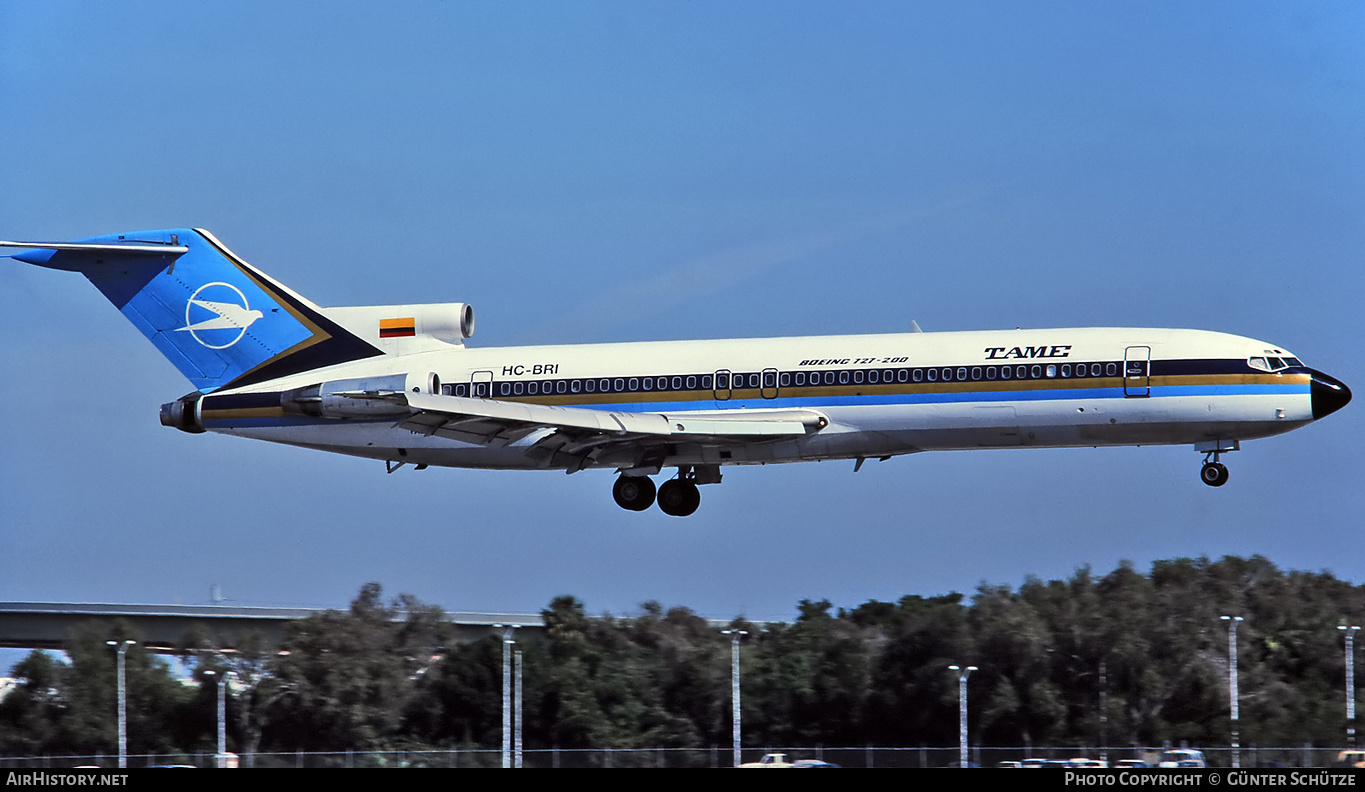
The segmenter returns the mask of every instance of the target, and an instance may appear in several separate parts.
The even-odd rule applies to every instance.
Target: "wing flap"
[[[673,441],[746,442],[804,435],[828,425],[827,417],[815,410],[797,409],[714,411],[690,413],[638,413],[523,403],[463,397],[408,393],[403,397],[416,413],[399,424],[419,434],[434,435],[497,447],[507,446],[533,434],[540,429],[550,429],[534,442],[542,443],[555,434],[577,449],[585,450],[619,441]]]

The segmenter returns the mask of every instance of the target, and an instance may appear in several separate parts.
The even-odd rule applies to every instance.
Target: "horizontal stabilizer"
[[[188,246],[169,244],[147,244],[135,242],[123,244],[99,244],[64,242],[25,242],[0,240],[0,248],[14,248],[59,251],[74,251],[115,255],[134,255],[143,254],[166,255],[179,255],[189,252]],[[17,254],[0,254],[0,257],[17,257]]]

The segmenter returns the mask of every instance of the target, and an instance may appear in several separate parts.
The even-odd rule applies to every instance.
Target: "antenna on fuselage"
[[[911,319],[910,324],[910,331],[914,333],[922,333],[922,330],[915,320]]]

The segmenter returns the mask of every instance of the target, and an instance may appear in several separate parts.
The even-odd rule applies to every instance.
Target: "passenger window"
[[[897,371],[897,381],[903,383],[908,381],[910,376],[910,371],[906,369],[902,369]],[[915,379],[918,381],[918,378]]]
[[[1095,363],[1091,364],[1090,371],[1090,375],[1096,377],[1101,376],[1102,370],[1101,364]]]
[[[579,393],[581,389],[581,381],[577,379],[571,381],[570,388],[572,393]]]
[[[933,382],[937,381],[938,369],[928,369],[927,372],[929,382]]]
[[[468,384],[458,384],[455,388],[455,396],[466,397],[468,396]]]
[[[514,395],[522,395],[524,390],[524,383],[519,381],[513,385]]]
[[[826,371],[828,372],[824,372],[823,379],[825,385],[833,385],[835,380],[835,373],[831,371]]]
[[[919,369],[914,369],[913,374],[913,382],[921,382],[923,377],[923,370]]]
[[[701,379],[701,388],[708,390],[712,389],[712,375],[703,375]]]
[[[887,383],[893,382],[894,375],[893,370],[887,370],[883,371],[883,381]]]
[[[527,391],[529,395],[534,395],[538,394],[539,386],[537,381],[531,381],[527,383]]]
[[[630,378],[628,382],[628,387],[629,391],[633,393],[638,392],[639,386],[639,378]]]
[[[948,368],[944,368],[941,373],[941,377],[943,381],[947,382],[952,380],[952,370]]]
[[[986,368],[986,378],[991,381],[995,380],[997,375],[997,371],[996,367],[992,366]]]
[[[1111,376],[1115,376],[1117,373],[1117,364],[1113,363],[1107,363],[1105,367],[1106,375]]]
[[[674,376],[671,381],[672,383],[672,388],[675,390],[681,390],[682,386],[682,377],[678,376]]]
[[[1046,366],[1046,376],[1049,378],[1055,378],[1057,375],[1057,366],[1054,364],[1050,364]]]
[[[1063,378],[1067,378],[1071,376],[1071,368],[1069,364],[1063,364],[1061,368],[1061,374]]]
[[[857,370],[853,372],[853,380],[855,384],[862,384],[864,380],[864,372],[861,370]]]
[[[625,385],[624,379],[620,378],[616,378],[613,383],[613,388],[614,392],[623,392]]]
[[[645,377],[642,382],[642,386],[644,391],[651,391],[654,389],[653,384],[653,377]]]
[[[1032,378],[1036,379],[1041,377],[1041,366],[1037,365],[1032,365],[1030,373]]]
[[[1015,373],[1017,379],[1027,379],[1028,373],[1028,368],[1022,365],[1017,367]]]
[[[692,390],[696,389],[696,381],[697,379],[695,375],[691,375],[686,378],[686,386],[688,390]]]
[[[965,381],[967,378],[967,370],[965,367],[957,368],[957,377],[958,381]]]
[[[1006,365],[1005,367],[1001,367],[1000,372],[1001,378],[1007,380],[1011,378],[1012,373],[1012,369]]]
[[[797,386],[803,386],[805,383],[805,372],[795,372],[795,382]]]
[[[871,384],[875,384],[879,382],[880,377],[880,373],[876,370],[872,370],[867,372],[867,381]]]
[[[979,367],[973,367],[971,372],[971,376],[972,380],[980,380],[982,375],[982,369]]]
[[[755,388],[759,387],[759,375],[755,373],[749,375],[749,388]]]
[[[561,394],[565,393],[567,390],[567,381],[556,381],[556,391]]]
[[[849,372],[845,370],[838,373],[839,379],[840,384],[845,384],[845,385],[849,383]]]
[[[596,384],[594,380],[589,379],[584,381],[584,390],[589,393],[595,392]]]
[[[791,374],[788,372],[782,372],[780,378],[780,383],[782,387],[787,387],[791,385]]]

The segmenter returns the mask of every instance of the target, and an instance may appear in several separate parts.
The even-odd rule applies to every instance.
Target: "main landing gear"
[[[679,468],[678,476],[665,482],[656,489],[652,480],[645,476],[634,476],[621,474],[613,487],[613,496],[617,504],[626,510],[643,511],[657,501],[660,510],[669,515],[682,517],[694,514],[700,503],[697,472],[689,467]],[[719,481],[718,470],[713,482],[709,480],[700,483],[714,483]]]
[[[622,508],[633,511],[645,511],[654,502],[656,493],[655,485],[649,477],[621,475],[617,480],[613,488],[613,496],[617,504]]]

